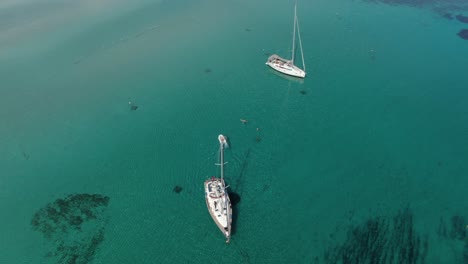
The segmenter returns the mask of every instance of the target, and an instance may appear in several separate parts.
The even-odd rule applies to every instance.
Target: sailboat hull
[[[212,218],[220,230],[226,238],[226,243],[228,243],[230,239],[231,234],[232,216],[232,209],[230,200],[227,192],[224,180],[220,178],[216,178],[212,177],[214,178],[205,181],[204,183],[206,203],[209,212]]]
[[[269,66],[275,70],[284,74],[300,78],[305,78],[306,74],[303,70],[293,64],[292,61],[282,58],[275,54],[270,56],[265,64]]]

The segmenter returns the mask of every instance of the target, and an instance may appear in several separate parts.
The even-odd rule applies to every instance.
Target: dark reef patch
[[[459,21],[463,23],[468,23],[468,17],[461,14],[468,12],[468,1],[464,0],[361,0],[368,3],[394,5],[394,6],[403,5],[421,9],[430,10],[438,14],[442,17],[453,21],[455,17]],[[457,35],[464,40],[468,40],[468,29],[463,29],[458,32]],[[454,17],[453,13],[460,13]],[[374,56],[370,58],[374,61]]]
[[[456,241],[455,243],[465,243],[461,253],[460,254],[462,261],[459,263],[468,264],[468,230],[467,219],[463,216],[458,215],[454,215],[446,221],[445,221],[443,217],[440,218],[439,225],[437,231],[439,241],[440,240],[445,241],[449,240]],[[454,254],[459,254],[459,251]]]
[[[454,18],[452,14],[450,13],[444,13],[442,14],[441,14],[443,18],[450,19],[448,20],[453,20]]]
[[[250,32],[253,31],[249,28],[246,28],[245,30],[246,32]]]
[[[464,30],[460,30],[459,33],[457,33],[458,36],[463,39],[468,40],[468,29],[462,29]]]
[[[464,217],[456,215],[451,218],[451,227],[450,238],[454,239],[463,240],[467,237],[467,226],[466,228],[467,223],[466,219]]]
[[[306,95],[307,93],[307,91],[303,90],[298,91],[301,93],[299,94]]]
[[[262,138],[260,136],[256,136],[255,139],[256,142],[259,143],[261,142]]]
[[[466,242],[465,243],[463,251],[463,262],[464,264],[468,264],[468,241]]]
[[[183,189],[181,186],[177,185],[173,188],[173,191],[176,193],[180,193]]]
[[[400,5],[404,5],[413,7],[418,8],[422,8],[429,9],[441,15],[446,18],[451,19],[451,13],[468,11],[468,2],[465,0],[363,0],[364,2],[373,3],[379,3],[397,6]]]
[[[460,14],[456,16],[456,19],[461,22],[464,23],[468,23],[468,17],[466,16],[464,16]]]
[[[370,218],[364,223],[358,226],[352,226],[348,231],[347,236],[344,242],[334,246],[329,247],[325,252],[324,257],[324,263],[330,264],[335,263],[357,264],[364,263],[369,264],[373,263],[386,264],[420,264],[425,263],[425,259],[428,251],[428,242],[427,238],[420,238],[414,227],[413,214],[409,209],[405,209],[391,218],[381,217]]]
[[[47,252],[46,257],[52,258],[54,263],[79,264],[86,264],[92,261],[99,246],[104,239],[104,232],[105,222],[104,212],[109,203],[109,197],[98,194],[74,194],[57,200],[47,205],[36,212],[32,218],[31,223],[33,230],[41,232],[52,248]]]
[[[212,72],[213,71],[209,68],[207,68],[203,71],[206,73],[207,73],[207,74]]]
[[[438,236],[443,238],[447,238],[448,234],[446,224],[443,218],[441,217],[439,221],[439,224],[437,232]]]
[[[405,5],[417,7],[436,6],[440,8],[449,8],[453,10],[462,10],[468,7],[468,3],[464,0],[363,0],[366,2],[377,3],[381,3],[393,5]]]

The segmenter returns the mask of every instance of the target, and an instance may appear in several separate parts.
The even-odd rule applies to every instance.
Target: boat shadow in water
[[[251,149],[249,148],[246,152],[245,156],[243,160],[238,160],[241,164],[241,170],[239,175],[235,181],[233,182],[235,186],[231,185],[229,189],[228,194],[231,202],[232,214],[231,234],[235,234],[236,230],[237,220],[239,216],[239,211],[238,204],[239,204],[241,200],[241,195],[238,193],[242,193],[242,180],[246,172],[248,162],[247,162],[249,158]],[[233,187],[237,192],[232,191]]]
[[[237,219],[239,215],[239,211],[237,205],[241,200],[241,199],[240,195],[235,192],[229,191],[228,193],[230,201],[231,201],[232,215],[231,234],[235,234],[236,232],[236,227]]]
[[[301,78],[288,75],[284,74],[270,68],[268,68],[268,71],[281,78],[282,79],[301,84],[305,83],[304,82],[304,78]]]

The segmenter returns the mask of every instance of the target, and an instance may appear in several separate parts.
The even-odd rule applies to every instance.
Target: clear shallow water
[[[363,259],[374,251],[398,256],[401,250],[418,249],[418,257],[407,257],[399,263],[463,263],[463,228],[467,223],[466,181],[468,155],[467,76],[468,43],[454,35],[465,25],[442,17],[428,9],[341,0],[301,2],[299,12],[308,76],[302,83],[275,74],[263,64],[269,53],[288,54],[292,27],[291,3],[278,1],[234,2],[198,1],[147,2],[100,1],[95,6],[86,1],[49,6],[25,2],[33,24],[2,16],[9,28],[0,28],[0,69],[2,100],[0,115],[0,207],[2,211],[0,257],[1,263],[72,263],[76,255],[75,263],[215,263],[214,254],[223,254],[223,263],[334,263],[344,251],[353,254],[361,249]],[[227,245],[206,211],[203,195],[203,180],[217,173],[217,136],[220,132],[227,135],[232,144],[225,156],[229,163],[225,171],[232,190],[241,196],[232,243]],[[58,221],[65,221],[65,231],[58,227],[49,239],[31,225],[31,219],[42,208],[58,206],[55,200],[79,193],[99,194],[109,197],[109,204],[101,207],[84,198],[82,205],[101,214],[80,225],[81,231],[68,224],[69,214],[55,216]],[[365,247],[361,242],[375,233],[374,247]],[[19,9],[5,4],[1,10],[11,15]],[[104,239],[93,244],[91,239],[102,231]],[[401,221],[403,227],[394,230],[391,223]],[[178,194],[172,191],[177,184],[184,189]],[[130,112],[129,100],[139,107]],[[77,245],[95,250],[76,250]],[[242,125],[240,118],[248,119],[250,123]],[[355,237],[346,235],[354,230]]]

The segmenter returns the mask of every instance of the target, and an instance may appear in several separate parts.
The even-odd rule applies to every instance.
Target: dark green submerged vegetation
[[[318,257],[315,259],[316,263],[337,264],[414,264],[434,263],[432,258],[428,257],[430,252],[429,238],[429,234],[420,234],[416,231],[414,217],[412,211],[408,208],[400,211],[393,216],[389,217],[373,217],[358,225],[352,225],[348,229],[344,240],[328,247],[323,256],[323,262],[320,262]],[[437,231],[436,241],[456,250],[454,262],[459,263],[468,264],[468,227],[466,218],[459,215],[455,215],[446,220],[441,216]]]
[[[64,198],[60,198],[40,209],[35,213],[31,221],[31,224],[34,230],[41,232],[51,245],[51,248],[45,256],[53,259],[55,263],[78,264],[82,264],[91,263],[98,248],[104,239],[104,233],[105,221],[104,212],[109,203],[109,197],[98,194],[74,194]]]
[[[468,2],[465,0],[364,0],[365,2],[378,3],[382,3],[392,5],[405,5],[409,6],[423,8],[427,8],[425,7],[431,8],[436,11],[445,11],[449,10],[456,11],[464,11],[468,10]]]
[[[457,34],[460,38],[467,40],[468,40],[468,29],[462,29],[464,30],[460,30]]]
[[[325,263],[337,263],[356,264],[360,263],[399,264],[415,264],[426,263],[425,260],[428,249],[428,242],[427,237],[421,237],[416,231],[414,227],[413,214],[409,209],[405,209],[394,216],[390,218],[382,217],[374,217],[369,219],[361,225],[350,227],[344,242],[334,246],[330,246],[326,251],[324,255]]]
[[[459,13],[468,13],[468,1],[464,0],[364,0],[365,2],[376,3],[380,3],[392,5],[404,5],[413,7],[417,8],[421,8],[430,9],[442,16],[442,17],[453,21],[455,17],[459,22],[468,23],[468,16]],[[464,40],[468,40],[468,29],[464,29],[459,31],[456,35]]]

